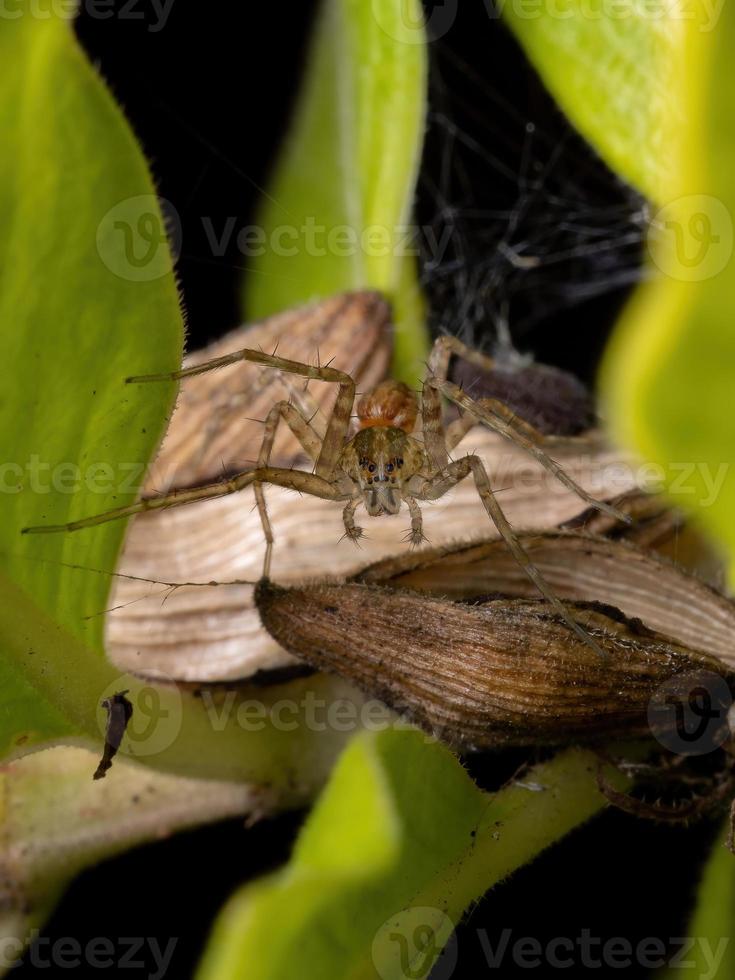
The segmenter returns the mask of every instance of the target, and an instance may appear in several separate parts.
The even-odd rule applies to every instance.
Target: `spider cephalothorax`
[[[404,490],[413,476],[427,468],[427,458],[421,444],[401,429],[392,426],[384,425],[361,430],[343,449],[338,464],[359,489],[368,515],[372,517],[397,514],[400,510]]]
[[[408,492],[412,476],[430,473],[429,461],[422,444],[408,433],[413,430],[418,412],[417,396],[403,383],[388,381],[382,383],[362,398],[357,407],[360,430],[343,448],[338,459],[338,466],[358,488],[369,516],[396,515],[400,509],[404,492]]]
[[[529,452],[541,465],[588,504],[625,521],[627,516],[595,499],[575,483],[542,448],[544,436],[494,397],[476,401],[446,378],[452,354],[492,370],[492,361],[452,338],[438,338],[431,355],[419,397],[403,383],[385,380],[355,403],[356,387],[353,377],[333,367],[305,364],[248,348],[171,373],[128,378],[127,382],[176,381],[245,360],[290,375],[339,385],[337,397],[330,415],[325,419],[317,408],[309,417],[288,400],[274,404],[264,424],[264,435],[256,467],[218,482],[143,499],[133,504],[64,525],[25,528],[31,532],[72,531],[139,513],[222,496],[253,486],[266,541],[264,576],[269,574],[273,537],[263,489],[268,483],[326,499],[344,502],[343,520],[347,537],[355,541],[363,534],[353,518],[357,505],[363,503],[370,517],[397,513],[405,501],[412,519],[408,539],[416,546],[424,540],[419,502],[437,500],[470,475],[484,508],[520,565],[558,614],[590,644],[601,652],[594,640],[571,618],[524,550],[495,497],[488,473],[480,457],[469,453],[451,461],[449,454],[478,420]],[[281,421],[285,421],[313,463],[313,470],[278,467],[270,463],[275,434]],[[445,429],[442,419],[442,396],[466,413]],[[356,408],[359,432],[350,435],[352,412]],[[411,434],[420,416],[421,436]]]

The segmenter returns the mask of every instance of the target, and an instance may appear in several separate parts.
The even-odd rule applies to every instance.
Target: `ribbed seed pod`
[[[256,601],[264,626],[281,645],[316,668],[340,674],[430,732],[455,745],[481,749],[504,745],[552,744],[651,735],[648,713],[651,700],[664,685],[668,694],[677,694],[676,678],[681,680],[681,696],[688,696],[694,675],[722,677],[731,692],[735,678],[727,666],[708,654],[692,650],[623,616],[618,610],[597,604],[567,603],[571,614],[608,654],[604,661],[540,600],[502,599],[471,605],[361,584],[323,584],[287,590],[265,581],[256,588]]]

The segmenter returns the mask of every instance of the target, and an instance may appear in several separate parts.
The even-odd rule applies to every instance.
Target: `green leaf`
[[[654,279],[639,289],[618,327],[606,359],[602,379],[612,429],[620,443],[636,448],[668,491],[675,504],[691,511],[718,546],[735,556],[735,456],[731,425],[735,334],[731,326],[735,297],[732,216],[735,212],[735,64],[731,55],[735,32],[735,7],[723,4],[716,30],[706,33],[688,24],[686,40],[676,74],[677,99],[687,110],[678,121],[679,136],[671,162],[673,175],[668,184],[664,207],[654,216],[648,251]]]
[[[80,748],[56,748],[39,752],[3,767],[0,773],[0,951],[0,975],[22,951],[34,928],[38,929],[67,883],[81,870],[126,849],[208,821],[242,815],[257,815],[268,806],[268,796],[233,782],[199,781],[161,774],[120,759],[101,783],[90,779],[98,761],[94,754]]]
[[[531,0],[498,0],[502,15],[555,99],[575,125],[613,169],[653,200],[661,200],[662,189],[671,174],[674,133],[672,122],[680,118],[679,92],[675,81],[683,29],[691,23],[683,17],[693,16],[704,31],[711,28],[716,6],[695,3],[684,8],[675,5],[668,14],[664,3],[640,3],[628,0],[613,3],[585,0],[557,0],[552,5]]]
[[[23,525],[60,522],[134,500],[143,466],[160,440],[175,393],[165,386],[143,398],[122,381],[131,371],[174,368],[179,363],[184,333],[178,295],[153,185],[140,152],[122,116],[75,41],[70,21],[55,13],[59,5],[21,3],[18,18],[0,20],[0,56],[4,69],[0,92],[0,230],[0,328],[6,365],[0,409],[0,441],[3,447],[0,541],[5,576],[0,585],[2,652],[0,686],[11,695],[0,722],[0,745],[32,729],[31,743],[79,730],[79,720],[62,719],[57,707],[32,695],[40,675],[62,702],[83,699],[88,689],[115,675],[102,659],[102,616],[110,580],[64,567],[63,562],[113,569],[125,527],[118,522],[102,526],[91,533],[20,538]],[[47,628],[45,648],[25,644],[23,633],[38,635],[42,622]],[[147,263],[147,242],[138,234],[139,224],[151,239]],[[132,251],[126,252],[126,234],[133,236]]]
[[[424,977],[466,908],[486,890],[605,805],[595,784],[596,760],[592,753],[572,750],[532,770],[527,777],[492,796],[478,790],[449,750],[418,731],[392,731],[356,737],[342,756],[327,787],[305,825],[287,868],[242,890],[228,903],[216,924],[197,977],[201,980],[233,980],[246,974],[252,980],[290,980],[297,962],[300,978],[403,978],[409,962],[413,976]],[[414,939],[423,935],[426,947],[416,949]],[[620,774],[610,776],[620,786]],[[444,955],[452,957],[451,943]]]
[[[709,980],[730,980],[735,974],[735,946],[732,941],[733,925],[735,918],[735,857],[725,846],[726,833],[722,833],[705,867],[699,887],[696,907],[687,934],[696,940],[686,956],[691,977],[705,977]],[[677,967],[670,967],[657,974],[657,980],[679,980],[684,962]]]
[[[76,42],[69,21],[36,1],[16,5],[22,16],[0,19],[0,135],[0,329],[6,366],[0,403],[0,443],[3,447],[0,540],[3,568],[0,578],[0,758],[23,754],[35,747],[61,741],[100,747],[106,723],[100,700],[126,688],[135,711],[122,749],[149,764],[189,775],[274,782],[290,801],[307,798],[322,782],[346,734],[271,724],[270,709],[285,699],[303,714],[303,700],[310,696],[322,704],[341,696],[358,706],[362,698],[340,681],[317,678],[261,691],[244,690],[210,703],[190,692],[120,674],[104,659],[102,629],[110,578],[77,567],[114,570],[125,526],[118,521],[70,534],[20,536],[22,526],[64,522],[134,500],[144,468],[161,438],[174,397],[173,385],[125,386],[125,376],[173,369],[180,365],[183,331],[178,294],[153,183],[141,153],[123,117]],[[264,715],[257,732],[241,713],[255,702]]]
[[[426,52],[420,0],[372,0],[323,0],[295,116],[258,218],[261,239],[255,239],[246,286],[247,317],[257,319],[311,299],[354,288],[375,288],[385,293],[395,306],[395,371],[413,383],[420,374],[428,343],[414,257],[415,241],[406,247],[425,122]]]

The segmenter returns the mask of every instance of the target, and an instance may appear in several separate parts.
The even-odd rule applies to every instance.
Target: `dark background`
[[[452,246],[442,263],[423,262],[422,277],[431,304],[433,329],[460,333],[474,343],[493,346],[499,320],[506,319],[517,345],[590,381],[616,313],[637,276],[646,205],[616,179],[570,129],[508,33],[478,2],[460,4],[450,29],[431,44],[432,88],[428,133],[417,202],[417,222],[453,228]],[[238,323],[243,258],[234,250],[221,259],[212,257],[200,221],[207,215],[219,226],[231,215],[242,225],[254,220],[254,206],[285,131],[316,4],[204,4],[175,0],[168,22],[158,32],[148,3],[139,2],[143,20],[117,15],[105,20],[82,14],[78,35],[125,111],[145,149],[163,196],[174,204],[183,220],[183,250],[179,270],[189,318],[190,346],[195,347]],[[669,938],[684,934],[695,882],[715,828],[709,823],[685,830],[636,821],[617,812],[606,812],[489,894],[460,928],[458,978],[488,974],[476,930],[485,929],[493,946],[506,926],[519,938],[579,937],[583,928],[602,938]],[[288,814],[246,831],[236,820],[135,850],[78,877],[42,933],[53,940],[68,935],[83,943],[98,936],[180,937],[169,975],[179,980],[190,975],[215,915],[228,895],[245,880],[285,862],[304,814]],[[498,785],[519,759],[475,759],[472,767],[485,786]],[[527,974],[507,961],[502,977]],[[634,968],[615,973],[637,978],[647,972]],[[28,962],[14,976],[36,972]]]

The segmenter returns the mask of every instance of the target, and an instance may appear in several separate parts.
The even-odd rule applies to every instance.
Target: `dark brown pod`
[[[324,584],[287,589],[263,581],[256,590],[256,602],[265,627],[284,648],[319,669],[338,673],[428,731],[453,744],[482,749],[503,745],[554,744],[651,735],[649,712],[652,701],[664,691],[666,696],[688,696],[694,676],[722,681],[728,698],[734,676],[718,659],[679,644],[608,607],[585,603],[567,604],[571,614],[608,654],[604,661],[540,600],[502,599],[471,605],[361,584]],[[673,712],[661,722],[669,725]]]

